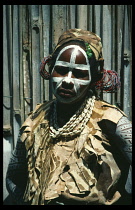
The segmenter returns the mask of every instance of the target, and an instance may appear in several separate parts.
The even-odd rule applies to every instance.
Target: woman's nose
[[[69,82],[65,80],[65,81],[62,82],[62,87],[65,89],[72,89],[74,86],[75,85],[71,82]]]

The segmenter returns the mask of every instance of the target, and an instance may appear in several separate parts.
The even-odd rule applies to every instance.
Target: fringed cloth
[[[101,120],[106,119],[111,121],[116,124],[124,114],[117,107],[101,101],[96,100],[92,115],[88,123],[80,136],[68,141],[63,141],[63,139],[56,140],[51,139],[49,135],[49,113],[51,105],[53,101],[38,105],[34,111],[23,124],[21,128],[25,129],[21,137],[21,141],[25,141],[25,145],[27,150],[28,170],[29,175],[28,177],[28,181],[24,196],[25,202],[30,201],[32,205],[44,205],[44,201],[53,199],[58,197],[61,192],[69,193],[78,196],[87,194],[89,203],[93,196],[99,196],[99,205],[110,205],[120,198],[120,194],[118,191],[117,186],[121,172],[116,163],[111,152],[109,151],[111,147],[108,139],[103,134],[98,124]],[[109,146],[109,150],[105,149]],[[102,197],[98,195],[102,193]],[[107,144],[107,147],[103,146]]]

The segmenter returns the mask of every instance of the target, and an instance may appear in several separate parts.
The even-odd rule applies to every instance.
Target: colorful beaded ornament
[[[92,57],[93,53],[91,49],[89,44],[87,43],[85,43],[86,49],[86,53],[89,59]]]

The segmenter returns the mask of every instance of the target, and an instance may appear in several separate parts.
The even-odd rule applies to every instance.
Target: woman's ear
[[[98,62],[99,62],[100,70],[101,74],[104,68],[104,59],[102,58],[100,58]]]

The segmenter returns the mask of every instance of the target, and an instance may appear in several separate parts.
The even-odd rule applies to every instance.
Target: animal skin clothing
[[[61,205],[72,205],[70,201],[76,199],[75,204],[79,205],[79,201],[83,198],[84,204],[93,205],[112,205],[120,199],[125,189],[128,173],[123,166],[128,165],[128,170],[131,163],[131,141],[129,141],[131,134],[131,125],[124,113],[115,106],[99,100],[96,100],[91,117],[80,135],[73,138],[63,139],[65,138],[52,139],[49,134],[49,122],[53,101],[42,104],[38,104],[33,112],[31,113],[22,126],[20,130],[20,137],[18,140],[16,149],[12,157],[8,168],[7,177],[7,186],[8,190],[17,203],[21,205],[51,205],[51,203],[61,203]],[[126,122],[126,129],[129,136],[128,136],[127,140],[124,136],[123,125],[124,119]],[[74,199],[60,199],[63,192],[67,195],[72,195]],[[18,178],[11,179],[14,172]],[[22,183],[18,182],[22,179]]]

